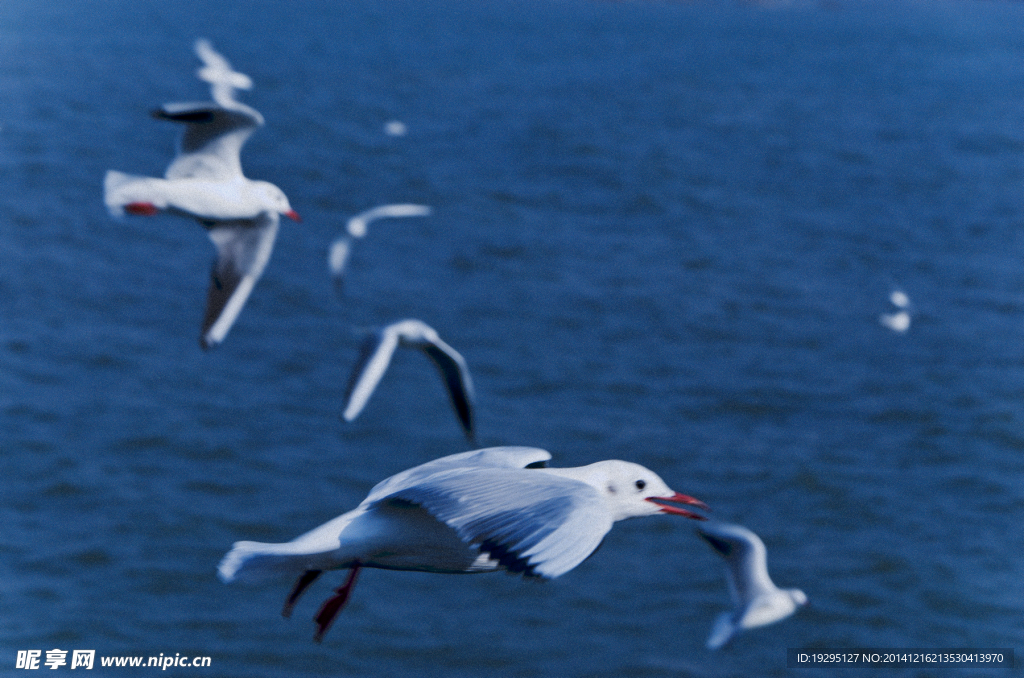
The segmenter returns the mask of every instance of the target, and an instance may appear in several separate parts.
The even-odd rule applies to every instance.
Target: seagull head
[[[708,509],[706,504],[690,496],[673,491],[657,474],[638,464],[617,460],[608,460],[577,469],[582,472],[580,479],[598,489],[608,504],[614,521],[663,513],[678,515],[697,520],[707,520],[703,516],[675,505],[682,504]]]
[[[283,191],[272,183],[261,181],[254,181],[254,186],[264,207],[269,210],[279,213],[295,221],[301,221],[300,215],[292,209],[288,200]]]
[[[789,595],[795,605],[799,607],[806,605],[808,602],[808,598],[802,590],[798,589],[786,589],[782,591]]]

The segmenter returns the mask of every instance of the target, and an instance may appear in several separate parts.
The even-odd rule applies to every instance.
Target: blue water
[[[12,671],[18,649],[95,649],[98,655],[206,655],[208,676],[668,676],[829,675],[785,668],[787,647],[1010,647],[1024,652],[1024,120],[1024,5],[1006,2],[775,3],[552,0],[162,2],[134,0],[6,1],[0,5],[0,668]],[[619,524],[593,558],[554,582],[368,571],[322,646],[313,644],[310,618],[341,574],[313,587],[289,621],[278,614],[291,581],[256,588],[220,584],[214,566],[235,540],[285,541],[356,505],[376,480],[466,445],[430,362],[414,352],[402,352],[363,415],[350,425],[340,419],[342,393],[364,328],[406,317],[422,318],[465,355],[476,380],[479,443],[543,446],[567,467],[613,457],[636,461],[764,537],[775,582],[807,591],[811,606],[714,654],[703,647],[714,617],[729,604],[719,560],[684,521],[667,517]],[[284,223],[271,263],[224,345],[204,354],[197,338],[213,249],[199,226],[171,217],[114,221],[102,207],[101,182],[107,168],[159,176],[173,153],[176,129],[147,115],[159,103],[205,98],[191,45],[204,35],[256,84],[243,98],[268,120],[242,154],[247,175],[279,184],[305,221]],[[327,246],[354,213],[387,201],[433,205],[432,217],[373,223],[350,263],[344,299],[336,298],[325,268]],[[900,336],[877,323],[897,287],[914,302],[912,327]],[[392,118],[408,125],[404,138],[383,134]],[[952,675],[957,671],[906,669],[897,675]]]

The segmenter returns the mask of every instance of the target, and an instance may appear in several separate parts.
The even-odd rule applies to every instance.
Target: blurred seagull
[[[367,225],[373,221],[384,218],[390,218],[428,216],[433,212],[429,206],[415,204],[385,204],[365,211],[349,219],[347,223],[347,231],[350,236],[357,238],[363,238],[367,232]]]
[[[234,71],[227,59],[214,50],[211,43],[206,39],[201,38],[197,40],[194,46],[197,54],[204,64],[203,68],[198,69],[196,73],[197,77],[211,85],[211,94],[214,101],[224,107],[229,108],[243,106],[235,98],[235,89],[251,90],[253,83],[251,78],[244,74]]]
[[[379,219],[424,216],[428,216],[433,212],[429,206],[413,204],[386,204],[365,211],[349,219],[346,226],[346,232],[335,240],[330,247],[328,258],[329,270],[339,292],[343,281],[343,274],[352,248],[352,239],[366,237],[368,223]]]
[[[885,327],[895,332],[900,333],[906,332],[909,328],[911,324],[910,305],[910,301],[908,296],[900,290],[895,290],[891,292],[889,299],[892,305],[899,309],[895,313],[879,315],[879,322]]]
[[[345,397],[344,419],[349,422],[353,421],[363,409],[386,371],[398,346],[420,348],[432,360],[439,370],[447,388],[451,401],[467,437],[472,445],[474,438],[472,412],[472,402],[474,398],[473,384],[467,364],[462,355],[442,340],[435,330],[420,320],[406,319],[386,326],[378,330],[364,342],[359,359],[352,373]]]
[[[384,132],[389,136],[401,137],[407,135],[407,127],[403,122],[396,120],[390,120],[384,124]]]
[[[726,571],[730,592],[735,608],[732,612],[723,612],[717,619],[707,643],[708,649],[717,649],[725,645],[736,632],[777,622],[791,615],[801,606],[807,603],[807,596],[799,589],[778,589],[769,577],[766,561],[766,549],[761,539],[752,531],[742,526],[722,523],[711,523],[697,529],[698,534],[726,559]]]
[[[354,509],[286,543],[236,542],[217,567],[221,581],[260,581],[276,575],[299,575],[281,613],[288,618],[302,592],[327,569],[350,569],[346,580],[317,612],[315,641],[319,642],[352,593],[358,571],[363,567],[443,573],[476,573],[500,570],[551,579],[570,571],[593,553],[617,520],[666,513],[702,520],[703,516],[665,502],[708,508],[702,502],[671,490],[654,472],[634,463],[612,460],[574,468],[539,468],[552,457],[548,451],[526,447],[495,447],[449,455],[402,472],[377,484],[362,503]]]
[[[299,217],[282,191],[270,182],[250,180],[244,176],[240,161],[240,152],[247,139],[264,121],[261,113],[235,100],[235,89],[249,89],[253,84],[248,77],[233,70],[227,60],[215,51],[207,40],[201,39],[195,43],[195,51],[205,65],[197,71],[198,77],[211,85],[212,102],[166,104],[152,113],[154,117],[184,124],[177,156],[168,167],[164,179],[107,171],[104,182],[104,201],[112,216],[128,214],[152,216],[162,211],[199,220],[219,252],[213,267],[201,333],[201,345],[208,349],[224,340],[271,257],[281,214],[298,221]]]

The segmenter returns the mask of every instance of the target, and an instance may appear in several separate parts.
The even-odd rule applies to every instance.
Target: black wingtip
[[[498,561],[501,567],[513,574],[522,574],[527,577],[540,577],[535,571],[535,565],[531,564],[528,559],[522,557],[504,545],[492,540],[485,540],[480,545],[480,551],[487,554],[491,558]]]
[[[151,111],[152,117],[159,119],[185,123],[204,123],[212,121],[214,116],[210,110],[188,111],[180,113],[170,113],[163,109],[158,108]]]
[[[732,553],[734,546],[732,543],[718,538],[703,531],[698,529],[698,534],[717,551],[724,556],[727,557]]]

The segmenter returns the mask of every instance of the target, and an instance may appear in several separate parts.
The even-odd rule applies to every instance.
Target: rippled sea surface
[[[787,647],[1024,647],[1024,6],[1007,2],[772,3],[553,0],[156,2],[152,0],[7,1],[0,7],[0,667],[12,671],[18,649],[94,649],[99,655],[204,655],[212,666],[177,676],[784,676]],[[291,581],[260,587],[224,586],[215,565],[235,540],[285,541],[356,505],[376,480],[467,446],[432,366],[418,352],[400,352],[375,396],[355,423],[340,419],[342,394],[364,329],[406,317],[422,318],[465,355],[476,380],[479,443],[543,446],[567,467],[615,457],[647,464],[676,489],[704,499],[718,518],[744,524],[764,537],[775,582],[805,589],[812,604],[787,621],[744,635],[718,653],[703,648],[714,617],[730,605],[719,559],[685,521],[666,517],[618,524],[595,557],[555,581],[368,571],[322,645],[313,644],[311,616],[341,573],[313,587],[289,621],[278,614]],[[247,175],[279,184],[305,221],[283,224],[271,263],[224,345],[204,354],[197,342],[212,248],[199,225],[171,217],[111,219],[100,188],[106,169],[159,176],[173,153],[176,129],[147,115],[159,103],[205,99],[191,43],[203,35],[256,83],[243,97],[267,120],[242,153]],[[375,223],[353,253],[343,298],[336,297],[326,270],[326,249],[351,215],[386,201],[431,204],[433,216]],[[912,327],[900,335],[878,323],[895,288],[912,299]],[[391,119],[407,125],[405,137],[384,133]],[[905,669],[901,675],[949,675],[941,670]]]

